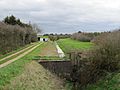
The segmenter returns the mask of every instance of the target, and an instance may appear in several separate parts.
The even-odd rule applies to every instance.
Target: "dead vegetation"
[[[106,73],[112,73],[118,71],[119,71],[120,67],[119,68],[120,62],[120,31],[113,31],[115,32],[104,33],[97,37],[94,41],[95,44],[96,42],[96,46],[97,45],[95,49],[89,51],[89,52],[86,57],[87,58],[83,58],[79,57],[79,51],[78,53],[76,52],[72,54],[72,59],[74,62],[73,71],[72,69],[71,78],[74,85],[74,90],[80,90],[80,88],[84,90],[84,86],[85,88],[88,84],[95,83],[104,76],[108,74]]]
[[[18,48],[27,44],[31,44],[29,43],[36,41],[37,39],[36,33],[34,31],[31,27],[22,27],[18,25],[10,25],[0,22],[0,54],[5,54],[12,51],[13,50],[17,49]]]
[[[101,34],[97,32],[91,33],[87,33],[79,31],[80,32],[72,34],[71,38],[75,40],[81,41],[84,42],[89,42],[93,40],[96,36],[100,35]]]
[[[41,65],[34,61],[33,61],[27,65],[26,66],[24,71],[21,75],[17,77],[12,81],[11,81],[9,85],[5,86],[3,90],[65,90],[65,88],[63,86],[63,81],[61,80],[56,76],[52,74],[47,70],[42,67]]]

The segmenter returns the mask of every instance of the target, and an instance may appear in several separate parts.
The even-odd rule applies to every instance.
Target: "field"
[[[58,44],[62,49],[65,53],[69,52],[73,50],[89,50],[91,47],[92,49],[93,43],[89,42],[82,42],[70,39],[71,38],[66,38],[68,39],[61,39],[57,41]]]

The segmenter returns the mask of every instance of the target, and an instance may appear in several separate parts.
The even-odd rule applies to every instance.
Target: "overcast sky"
[[[115,29],[120,28],[120,0],[0,0],[0,20],[4,20],[2,19],[7,16],[12,14],[21,19],[22,21],[27,22],[32,21],[30,22],[35,23],[37,24],[42,28],[44,33],[71,33],[79,31],[89,32],[100,31],[107,31]]]

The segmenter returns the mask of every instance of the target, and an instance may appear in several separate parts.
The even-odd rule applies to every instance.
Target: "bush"
[[[17,25],[8,25],[4,23],[0,22],[0,52],[1,54],[5,54],[11,51],[16,49],[21,46],[23,46],[37,40],[37,36],[35,32],[34,32],[32,28],[28,27],[21,27]]]
[[[85,58],[75,58],[80,56],[76,53],[75,57],[74,55],[73,55],[75,62],[77,59],[77,64],[76,75],[74,76],[77,76],[76,81],[78,84],[78,88],[80,85],[83,89],[83,86],[86,86],[91,83],[94,83],[99,80],[102,76],[107,75],[108,72],[113,72],[118,71],[120,66],[119,67],[120,59],[120,31],[113,31],[115,32],[104,33],[97,37],[96,38],[94,41],[95,44],[96,42],[96,48],[94,50],[90,51],[87,53],[87,57]],[[82,63],[83,62],[85,63]]]
[[[118,64],[120,60],[119,61],[120,57],[120,31],[115,31],[111,33],[105,33],[97,37],[94,41],[94,43],[96,43],[99,47],[93,52],[92,53],[92,57],[94,61],[99,61],[99,64],[101,61],[101,68],[102,68],[108,71],[112,71],[116,70],[117,67],[118,69]]]
[[[89,42],[98,35],[100,34],[98,33],[84,33],[80,32],[82,33],[78,32],[80,33],[74,33],[71,37],[72,39],[77,40],[84,42]]]
[[[93,50],[89,52],[88,58],[86,59],[90,60],[89,62],[90,64],[86,67],[85,72],[88,73],[87,78],[89,81],[88,83],[90,83],[90,81],[96,82],[98,80],[99,80],[102,75],[106,75],[109,72],[114,72],[119,70],[120,68],[119,69],[120,65],[119,67],[120,59],[120,31],[116,31],[112,32],[104,33],[97,37],[96,38],[93,42],[97,44],[96,49]]]
[[[55,41],[56,41],[60,38],[57,36],[49,35],[49,39],[54,42]]]

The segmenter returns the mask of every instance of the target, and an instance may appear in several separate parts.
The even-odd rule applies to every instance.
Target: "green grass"
[[[42,36],[42,38],[48,38],[48,36]]]
[[[64,82],[66,83],[65,86],[66,90],[73,90],[72,86],[74,85],[70,82],[68,81]]]
[[[62,49],[65,53],[67,53],[74,50],[89,50],[93,45],[93,43],[89,42],[82,42],[70,39],[71,38],[66,38],[68,39],[61,39],[57,41],[58,44]]]
[[[89,84],[85,90],[120,90],[120,73],[110,73],[103,79],[102,79],[95,84],[90,85]]]
[[[1,90],[3,86],[7,84],[15,77],[24,71],[24,68],[25,64],[26,64],[33,60],[34,56],[39,55],[40,51],[40,50],[42,47],[42,45],[39,46],[30,53],[23,57],[19,59],[5,67],[0,69],[0,90]]]
[[[37,56],[33,58],[35,59],[33,60],[63,60],[63,58],[59,58],[58,56]]]

